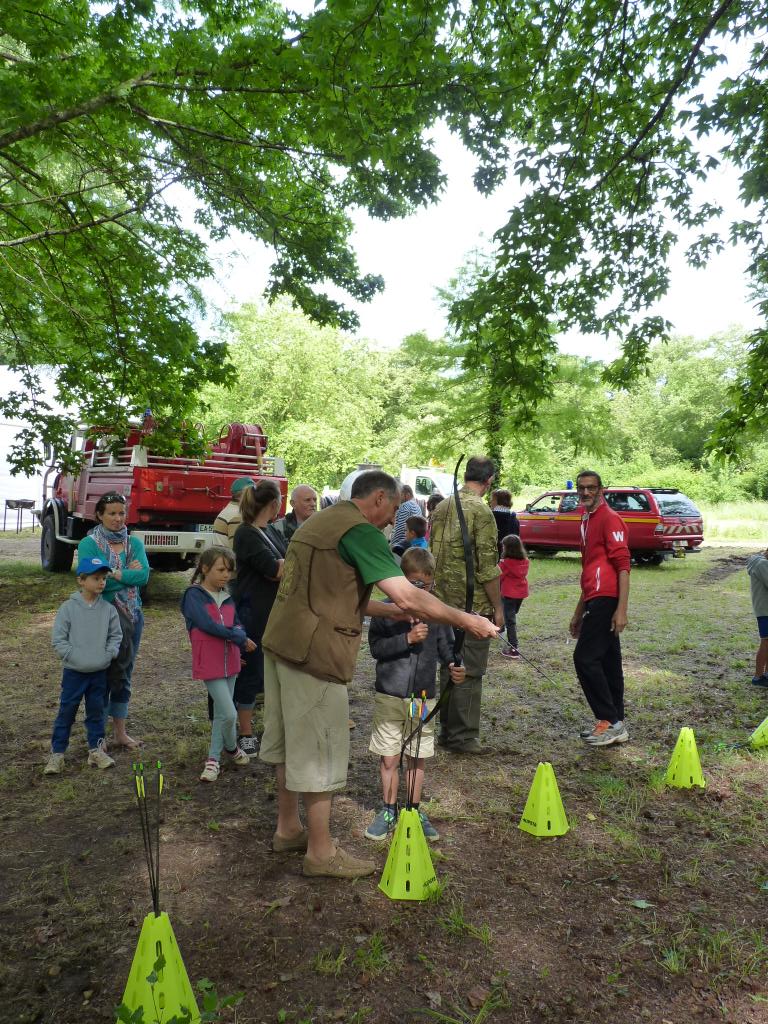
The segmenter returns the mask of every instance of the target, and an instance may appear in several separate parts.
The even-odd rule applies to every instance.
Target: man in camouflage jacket
[[[475,573],[475,589],[472,610],[492,620],[500,629],[504,623],[499,583],[497,528],[494,516],[483,498],[493,483],[496,469],[491,458],[471,457],[466,465],[463,487],[458,492],[466,521]],[[476,640],[466,636],[463,652],[467,676],[463,685],[454,689],[441,711],[438,743],[455,752],[478,753],[482,750],[479,739],[482,691],[482,678],[487,669],[490,640]],[[443,602],[464,608],[466,589],[466,563],[464,546],[453,494],[441,502],[434,511],[429,545],[436,560],[435,593]],[[440,682],[441,692],[449,683],[448,672],[441,669]]]

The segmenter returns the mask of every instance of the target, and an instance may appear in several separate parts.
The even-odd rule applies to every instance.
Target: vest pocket
[[[286,642],[279,645],[280,657],[300,665],[307,662],[321,619],[305,606],[291,623],[290,639],[286,638]]]

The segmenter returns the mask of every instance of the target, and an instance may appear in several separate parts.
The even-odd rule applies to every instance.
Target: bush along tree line
[[[766,84],[768,7],[757,0],[691,4],[658,0],[633,5],[604,0],[522,0],[515,4],[429,0],[319,4],[302,16],[271,0],[116,1],[111,3],[4,0],[0,49],[0,359],[18,372],[19,385],[0,399],[0,415],[29,423],[11,457],[18,471],[38,465],[42,440],[62,448],[74,417],[117,426],[151,406],[158,424],[155,442],[170,451],[200,443],[192,427],[201,388],[232,380],[233,369],[199,333],[200,281],[213,273],[205,242],[181,225],[180,196],[192,206],[196,224],[215,240],[236,229],[272,248],[269,297],[284,294],[318,323],[353,329],[356,316],[329,292],[365,301],[383,286],[380,277],[361,273],[350,241],[353,206],[386,220],[438,199],[444,180],[429,129],[441,119],[475,157],[474,187],[488,194],[514,175],[525,194],[496,232],[486,265],[450,298],[450,323],[467,346],[463,368],[492,377],[494,403],[485,410],[489,423],[512,417],[524,427],[540,404],[554,398],[560,366],[552,328],[575,328],[619,339],[623,354],[607,369],[614,388],[626,388],[652,361],[655,344],[672,326],[647,311],[669,289],[668,257],[680,231],[689,234],[688,260],[697,266],[734,240],[747,245],[757,307],[768,312]],[[753,332],[709,444],[727,454],[761,433],[767,420],[768,329]],[[736,168],[746,212],[726,229],[717,228],[721,209],[694,190],[726,161]],[[40,368],[53,369],[54,401],[45,400]]]
[[[487,416],[493,405],[492,380],[465,367],[465,344],[451,339],[430,339],[418,333],[406,337],[398,348],[382,351],[331,328],[321,328],[285,304],[261,308],[252,304],[224,317],[220,330],[236,373],[234,387],[212,387],[205,393],[210,434],[229,420],[248,420],[256,414],[270,437],[271,450],[285,458],[289,479],[336,486],[363,458],[397,471],[401,464],[420,465],[432,459],[452,466],[457,449],[491,451],[501,462],[503,480],[514,488],[560,486],[579,466],[598,464],[612,483],[679,487],[695,499],[713,502],[746,498],[768,498],[768,442],[751,442],[738,462],[719,463],[708,453],[707,444],[729,401],[729,388],[749,354],[745,335],[737,331],[699,341],[682,337],[652,346],[646,375],[621,389],[606,382],[603,362],[562,354],[555,357],[552,393],[524,418],[508,415],[501,399],[499,416]]]

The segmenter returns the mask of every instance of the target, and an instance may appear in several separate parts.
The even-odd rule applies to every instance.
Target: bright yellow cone
[[[402,809],[399,814],[396,828],[379,887],[391,899],[422,901],[428,898],[433,890],[437,888],[437,881],[428,846],[417,809]]]
[[[757,749],[768,746],[768,716],[754,731],[749,738],[748,745],[753,749]]]
[[[551,763],[547,762],[538,765],[519,826],[520,829],[538,837],[563,835],[570,831],[556,779]]]
[[[706,784],[703,775],[693,729],[684,726],[680,731],[665,778],[667,785],[679,788],[691,788],[696,785],[704,788]]]
[[[193,991],[167,914],[163,911],[157,916],[151,911],[144,920],[122,1001],[133,1013],[138,1007],[143,1006],[145,1024],[161,1024],[175,1015],[180,1015],[186,1010],[191,1011],[193,1022],[200,1022],[200,1016]],[[154,966],[161,954],[165,960],[165,965],[157,974],[157,980],[153,987],[147,979],[154,971]]]

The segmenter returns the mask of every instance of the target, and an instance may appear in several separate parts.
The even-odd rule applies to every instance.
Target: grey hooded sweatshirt
[[[748,556],[746,566],[750,579],[752,604],[755,617],[768,616],[768,558],[765,553]]]
[[[76,592],[60,606],[55,619],[52,634],[53,647],[62,659],[64,667],[85,673],[101,671],[108,666],[119,650],[122,634],[118,613],[112,604],[99,595],[92,606],[87,603],[80,592]]]

